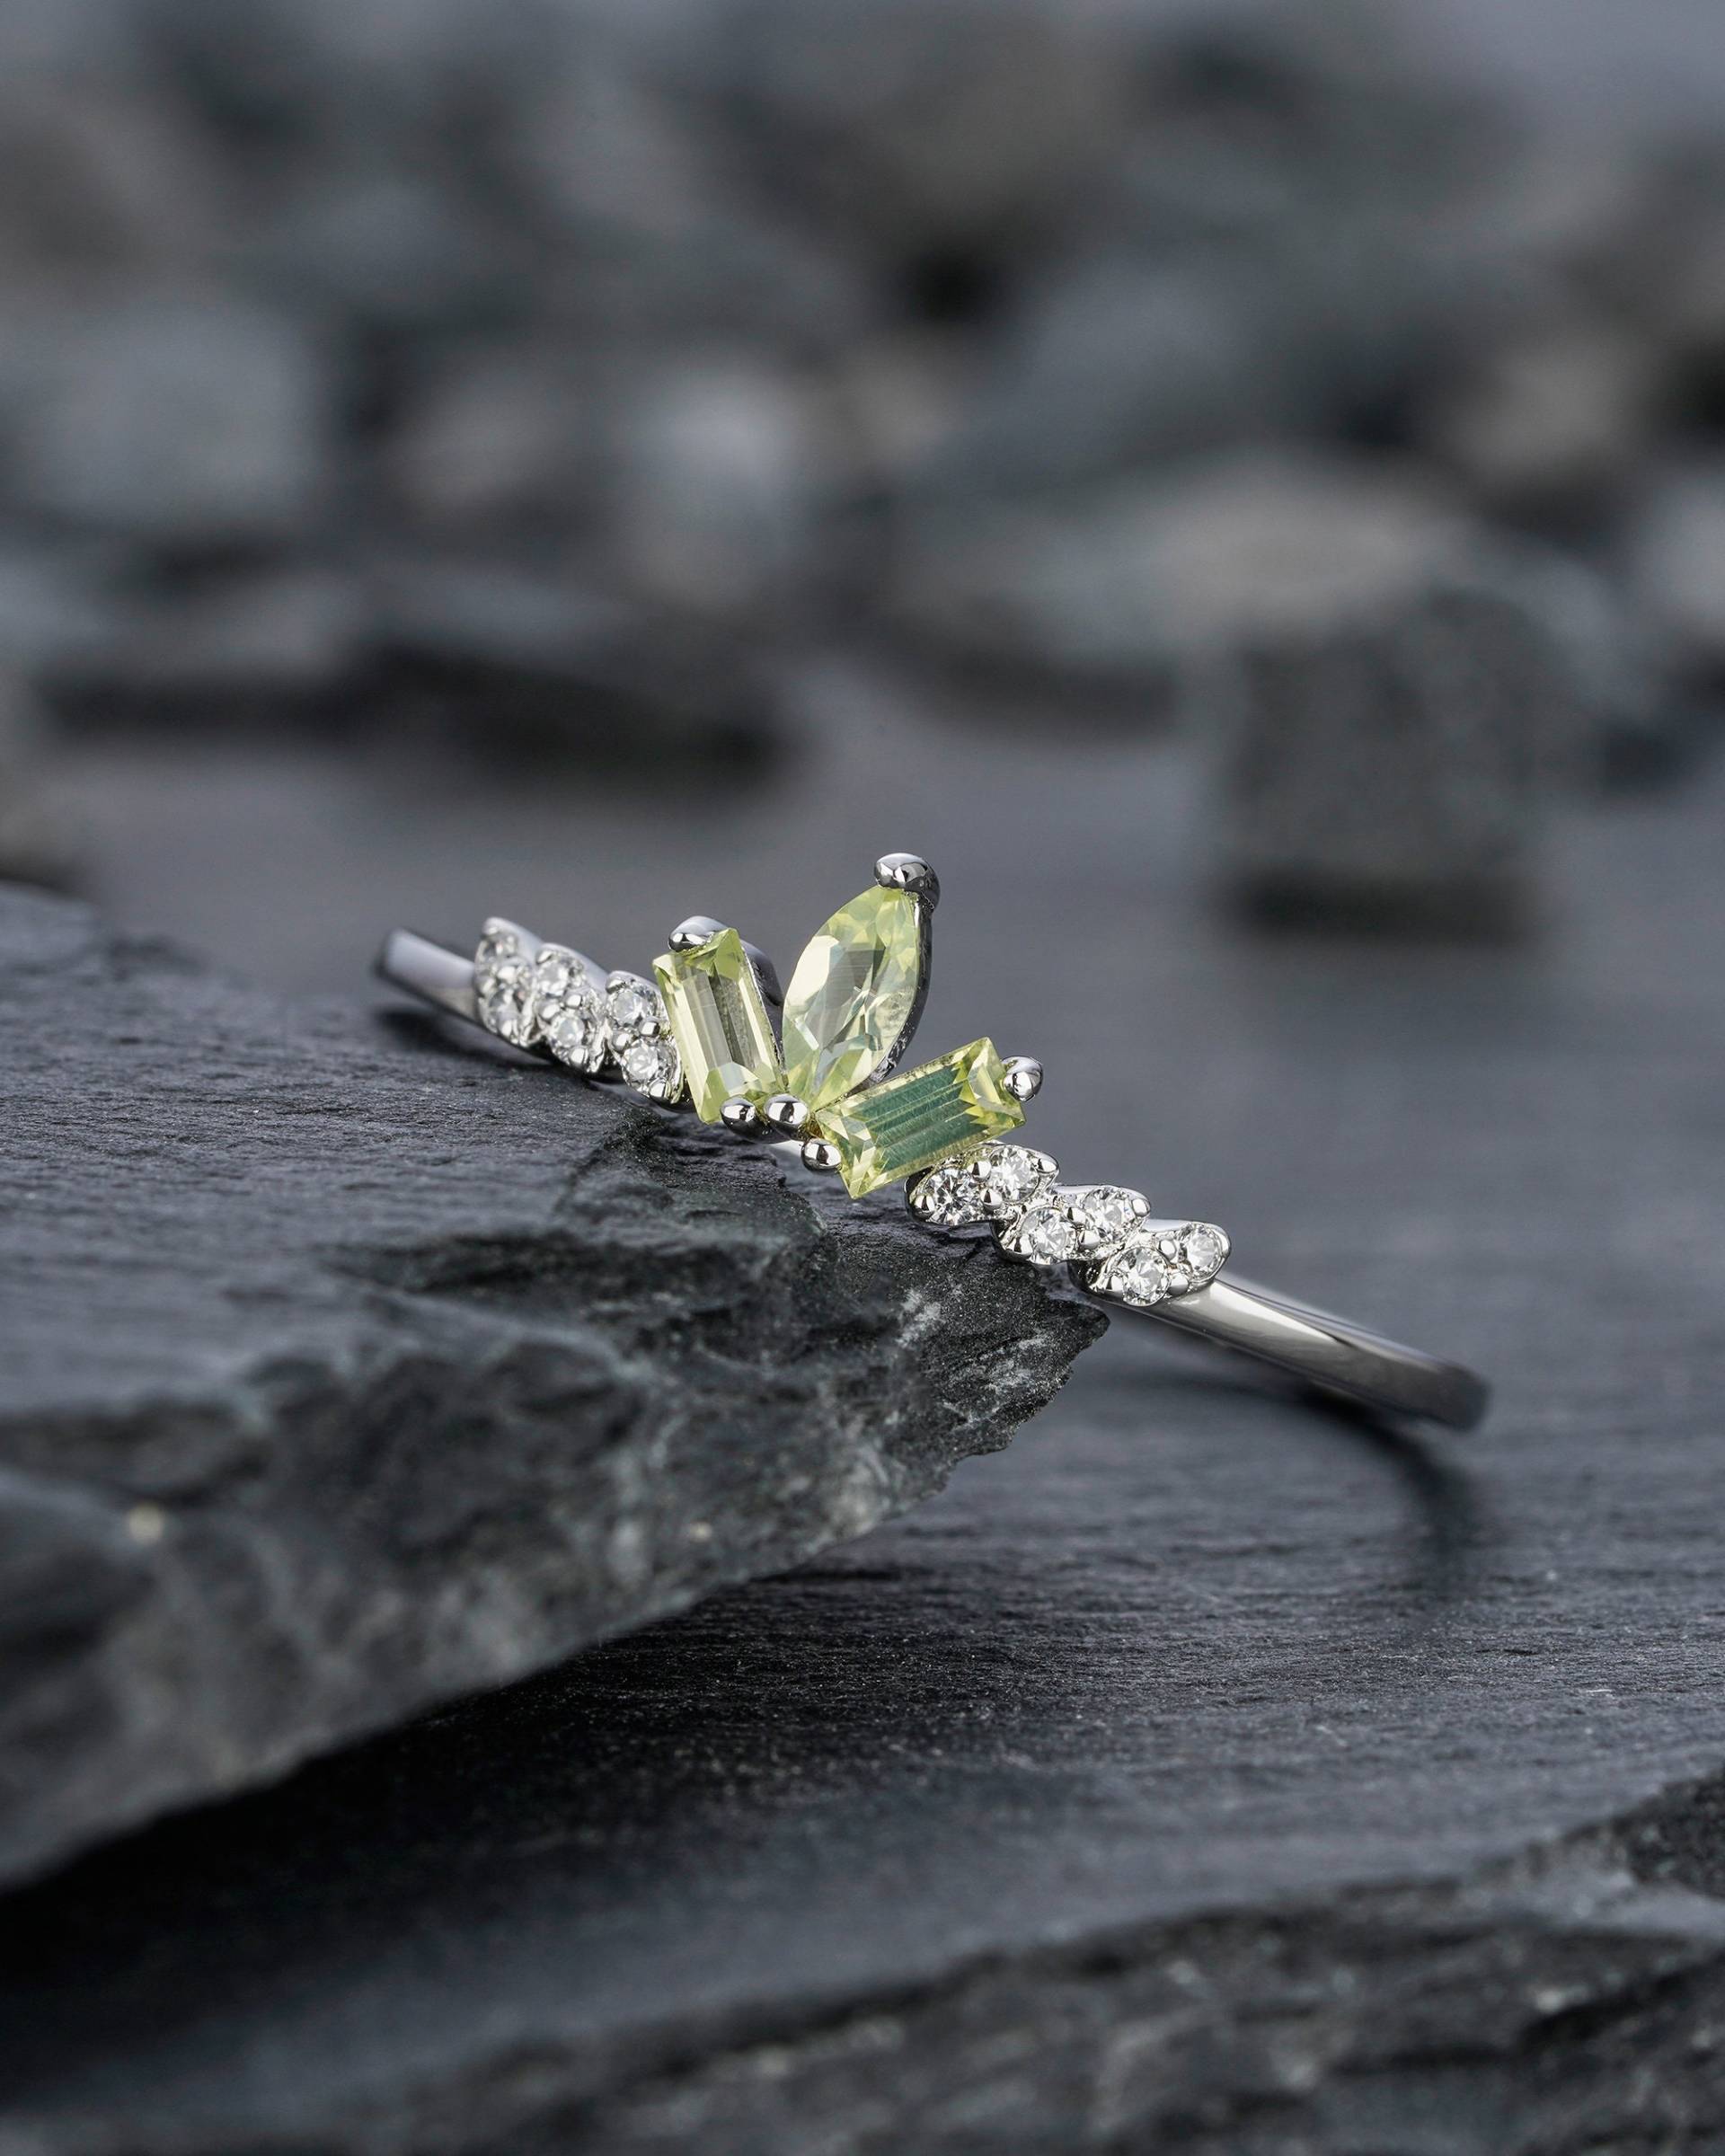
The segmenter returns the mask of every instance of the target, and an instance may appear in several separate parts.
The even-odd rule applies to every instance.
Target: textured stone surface
[[[1521,2156],[1717,2146],[1725,2135],[1721,1769],[1725,1727],[1715,1479],[1724,1373],[1721,784],[1558,822],[1551,932],[1510,949],[1251,939],[1204,912],[1172,845],[1143,850],[1163,798],[1121,758],[1047,805],[1040,835],[1068,884],[1032,879],[1010,941],[985,904],[997,803],[961,792],[914,836],[943,874],[941,1012],[1034,1006],[1050,1074],[1033,1130],[1074,1175],[1142,1175],[1159,1206],[1210,1210],[1232,1231],[1242,1268],[1488,1370],[1500,1388],[1492,1418],[1465,1445],[1397,1442],[1296,1406],[1120,1322],[1035,1427],[907,1519],[783,1580],[749,1584],[535,1680],[93,1857],[0,1909],[0,2121],[30,2156],[301,2151],[865,2152],[1194,2148],[1206,2156]],[[717,903],[748,930],[803,918],[836,840],[811,801],[801,862],[739,892],[719,858],[682,868],[677,903]],[[665,910],[665,864],[629,859],[624,831],[596,904]],[[600,807],[544,831],[547,904],[575,827],[604,842]],[[1040,749],[1025,744],[997,770],[1022,799]],[[497,1114],[518,1130],[531,1076]],[[1129,962],[1142,994],[1099,993]]]
[[[456,1047],[415,1019],[287,1006],[239,988],[158,946],[111,937],[84,909],[11,889],[0,900],[4,1139],[0,1153],[0,1872],[16,1875],[158,1809],[270,1777],[305,1755],[473,1688],[501,1683],[742,1576],[779,1568],[913,1504],[1047,1400],[1101,1319],[987,1258],[954,1260],[887,1206],[852,1211],[761,1152],[740,1153],[545,1068]]]

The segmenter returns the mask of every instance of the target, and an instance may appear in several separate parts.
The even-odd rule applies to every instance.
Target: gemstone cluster
[[[1004,1253],[1045,1268],[1071,1267],[1084,1287],[1141,1309],[1202,1290],[1229,1258],[1229,1238],[1213,1224],[1154,1218],[1144,1193],[1114,1184],[1062,1185],[1054,1158],[1011,1138],[1041,1081],[1041,1066],[1027,1056],[1004,1060],[986,1037],[902,1074],[896,1070],[925,999],[936,881],[918,857],[893,854],[878,862],[875,885],[835,912],[807,943],[793,971],[775,1034],[771,970],[734,930],[698,915],[684,923],[648,977],[602,969],[569,946],[544,943],[506,920],[488,920],[473,964],[473,1003],[481,1023],[514,1046],[539,1049],[588,1077],[614,1076],[661,1106],[686,1102],[701,1119],[746,1135],[799,1139],[806,1165],[836,1171],[853,1197],[904,1181],[912,1219],[934,1231],[989,1230]]]

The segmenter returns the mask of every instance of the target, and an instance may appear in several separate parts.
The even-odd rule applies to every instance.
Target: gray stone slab
[[[504,1683],[742,1577],[775,1570],[927,1497],[969,1452],[995,1445],[1051,1395],[1101,1316],[1048,1294],[1031,1271],[954,1257],[913,1229],[895,1202],[849,1209],[766,1153],[743,1153],[551,1068],[446,1040],[430,1020],[276,1003],[156,944],[110,934],[87,910],[13,888],[0,894],[4,1132],[0,1188],[0,1875],[16,1876],[157,1811],[272,1777],[307,1755],[476,1688]]]
[[[1344,2148],[1420,2156],[1716,2144],[1725,2134],[1719,1837],[1725,1717],[1715,1474],[1725,1383],[1721,787],[1563,821],[1554,835],[1554,926],[1515,950],[1249,939],[1203,916],[1166,865],[1135,859],[1123,773],[1119,819],[1090,808],[1091,851],[1057,796],[1044,837],[1083,871],[1000,935],[978,836],[942,850],[949,984],[982,1019],[1030,978],[1051,1077],[1040,1135],[1078,1173],[1151,1174],[1157,1198],[1215,1210],[1252,1271],[1479,1364],[1500,1386],[1493,1419],[1464,1445],[1401,1443],[1301,1408],[1118,1327],[1033,1429],[907,1520],[787,1579],[747,1586],[533,1681],[95,1856],[4,1905],[0,1948],[0,2120],[36,2151],[934,2151],[1163,2147],[1263,2156]]]

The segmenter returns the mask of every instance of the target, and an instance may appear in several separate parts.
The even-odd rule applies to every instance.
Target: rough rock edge
[[[893,1210],[846,1210],[704,1132],[677,1130],[619,1098],[588,1093],[599,1139],[542,1224],[383,1247],[340,1232],[304,1270],[308,1296],[343,1291],[372,1313],[357,1348],[310,1354],[297,1345],[235,1370],[191,1356],[182,1387],[140,1382],[135,1403],[78,1403],[75,1374],[62,1409],[0,1413],[0,1881],[17,1883],[162,1813],[278,1778],[303,1761],[464,1694],[515,1681],[604,1639],[683,1609],[720,1586],[785,1569],[934,1495],[961,1459],[997,1448],[1051,1397],[1106,1320],[1030,1272],[937,1244]],[[49,933],[42,972],[76,945],[87,984],[125,983],[132,1031],[154,978],[166,995],[233,996],[247,1022],[281,1008],[234,990],[167,945],[93,932],[86,909],[18,894]],[[168,1512],[127,1493],[151,1453],[172,1456],[186,1503]],[[344,1031],[322,1010],[305,1019],[306,1054],[323,1055]],[[440,1488],[423,1474],[428,1436],[448,1441]],[[755,1417],[748,1446],[701,1442]]]
[[[870,2155],[1154,2147],[1204,2156],[1289,2156],[1331,2147],[1428,2148],[1419,2123],[1442,2119],[1444,2149],[1494,2156],[1716,2146],[1725,2113],[1725,1773],[1675,1788],[1624,1815],[1450,1881],[1373,1887],[1085,1939],[1046,1952],[973,1960],[932,1984],[857,1997],[842,2006],[651,2037],[599,2061],[579,2046],[499,2056],[481,2072],[407,2092],[318,2135],[318,2149],[378,2156],[435,2149],[442,2156],[664,2156],[685,2148],[792,2156],[818,2149]],[[42,2144],[87,2156],[165,2156],[164,2145],[117,2130],[111,2138]],[[172,2144],[176,2156],[260,2156],[274,2142],[227,2135]]]

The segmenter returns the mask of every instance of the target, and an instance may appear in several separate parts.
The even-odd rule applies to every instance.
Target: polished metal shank
[[[1335,1317],[1228,1275],[1189,1294],[1137,1312],[1112,1298],[1084,1291],[1111,1315],[1119,1312],[1147,1318],[1272,1365],[1320,1390],[1362,1403],[1381,1412],[1431,1420],[1460,1431],[1476,1427],[1489,1405],[1490,1387],[1472,1371],[1394,1342]]]

